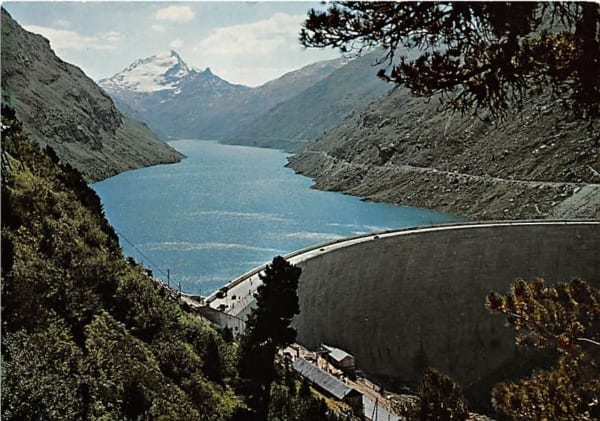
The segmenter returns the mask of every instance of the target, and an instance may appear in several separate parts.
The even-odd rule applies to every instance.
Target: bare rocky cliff
[[[47,39],[26,31],[2,8],[2,101],[13,107],[24,128],[38,144],[51,146],[60,158],[79,170],[90,181],[97,181],[124,171],[151,165],[176,162],[184,157],[158,138],[143,124],[125,117],[118,111],[110,98],[89,78],[78,68],[59,59],[53,52]]]
[[[298,172],[314,178],[318,189],[340,191],[373,200],[432,209],[476,219],[563,218],[600,218],[600,133],[597,120],[591,123],[576,120],[562,109],[560,103],[545,95],[529,100],[521,113],[510,116],[502,122],[484,118],[440,113],[435,97],[429,101],[412,97],[401,89],[396,89],[381,100],[361,112],[355,112],[339,126],[322,137],[314,144],[291,159],[289,165]]]

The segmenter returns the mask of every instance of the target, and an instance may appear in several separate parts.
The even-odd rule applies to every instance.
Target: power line
[[[164,276],[168,278],[170,277],[167,273],[163,272],[157,264],[156,264],[146,255],[130,240],[123,234],[113,227],[116,233],[120,236],[130,245],[145,259],[159,272]]]
[[[132,247],[145,259],[160,273],[167,279],[167,287],[171,288],[170,284],[171,278],[170,273],[170,269],[167,269],[167,274],[155,263],[145,254],[130,240],[122,233],[113,226],[114,231],[128,243]],[[178,284],[179,286],[179,293],[182,294],[181,285],[181,280]],[[172,289],[176,290],[175,288]],[[164,285],[164,279],[163,282]]]

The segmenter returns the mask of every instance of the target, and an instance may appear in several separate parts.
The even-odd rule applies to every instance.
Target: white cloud
[[[267,19],[251,23],[218,28],[213,31],[210,35],[199,43],[196,50],[208,54],[226,56],[251,54],[255,56],[265,56],[280,51],[298,50],[300,48],[297,40],[299,28],[305,17],[304,15],[293,15],[282,13],[275,13]]]
[[[176,38],[169,43],[169,46],[174,49],[179,49],[184,45],[184,41],[180,38]]]
[[[168,6],[170,7],[163,8],[156,11],[155,15],[155,19],[157,20],[173,22],[188,22],[194,19],[196,13],[188,6]]]
[[[299,43],[298,34],[306,15],[278,12],[266,17],[259,21],[217,28],[213,29],[208,35],[198,41],[194,45],[183,52],[196,67],[203,68],[209,66],[217,75],[233,83],[240,83],[250,86],[257,86],[276,78],[287,72],[317,61],[338,57],[339,53],[332,50],[328,51],[313,49],[305,49]],[[188,41],[188,46],[194,41]]]
[[[100,38],[110,42],[117,42],[121,40],[122,38],[122,34],[118,32],[114,31],[112,31],[107,33],[100,36]]]
[[[113,31],[105,33],[89,36],[80,34],[74,31],[34,25],[25,25],[24,28],[29,31],[35,33],[40,34],[45,37],[50,41],[52,47],[57,50],[80,50],[89,49],[104,50],[117,48],[115,44],[122,39],[122,35],[118,32]]]
[[[151,25],[151,29],[156,32],[162,33],[166,31],[166,28],[162,25]]]
[[[71,28],[72,25],[70,21],[63,19],[58,19],[53,22],[53,26],[55,26],[63,29],[67,29]]]

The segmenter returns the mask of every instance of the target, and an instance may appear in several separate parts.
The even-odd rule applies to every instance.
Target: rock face
[[[256,88],[232,84],[213,74],[209,68],[202,71],[192,68],[186,64],[174,50],[168,53],[138,60],[120,72],[110,78],[99,81],[100,86],[114,99],[121,110],[146,122],[156,131],[167,138],[185,138],[222,139],[234,133],[241,127],[257,118],[279,103],[295,96],[343,65],[346,60],[338,59],[317,63],[287,74],[278,79]]]
[[[41,146],[50,145],[59,157],[81,171],[88,180],[95,181],[109,177],[123,171],[161,163],[170,163],[179,161],[184,157],[158,138],[143,124],[125,117],[118,111],[110,98],[78,68],[61,60],[54,54],[47,39],[26,31],[2,8],[2,100],[15,108],[17,116],[23,123],[24,128]]]
[[[301,173],[314,178],[318,189],[341,191],[373,200],[433,209],[477,219],[560,218],[600,218],[600,134],[597,121],[591,123],[575,120],[562,110],[560,104],[544,95],[527,101],[521,113],[499,122],[481,118],[440,113],[436,98],[429,101],[413,97],[401,89],[396,89],[384,98],[363,111],[354,113],[340,125],[301,153],[291,159],[290,166]]]

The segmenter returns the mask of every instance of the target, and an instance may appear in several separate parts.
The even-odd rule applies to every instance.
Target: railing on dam
[[[418,226],[405,228],[394,230],[388,230],[366,233],[334,240],[310,246],[285,254],[283,257],[287,260],[298,257],[306,253],[312,253],[318,250],[323,252],[327,252],[331,246],[342,246],[346,243],[351,244],[355,244],[356,240],[368,240],[381,238],[383,236],[409,234],[423,232],[430,232],[434,230],[459,229],[466,229],[475,228],[483,226],[518,226],[535,224],[536,225],[543,225],[596,224],[600,225],[600,221],[594,220],[512,220],[510,221],[479,221],[441,224],[425,226]],[[267,262],[235,278],[224,285],[224,288],[229,289],[243,282],[265,270]],[[215,299],[219,291],[215,291],[205,299],[208,304]]]
[[[495,227],[537,226],[576,225],[600,225],[600,221],[594,220],[514,220],[510,221],[482,221],[450,223],[426,226],[419,226],[393,230],[378,231],[334,240],[303,248],[287,254],[282,257],[294,264],[298,264],[334,250],[370,241],[403,235],[419,235],[434,232],[453,230],[462,230]],[[260,284],[258,277],[259,273],[265,270],[267,262],[237,277],[223,286],[221,290],[238,298],[240,294],[232,294],[236,287],[240,290],[239,286],[252,281],[252,285],[247,289],[249,293],[243,296],[252,298],[252,293]],[[206,304],[216,309],[223,308],[224,301],[220,296],[220,291],[216,291],[206,298]],[[240,315],[242,311],[239,306],[231,306],[227,305],[223,313],[228,314],[236,319],[236,324],[240,329]],[[254,304],[247,299],[243,303],[246,308]]]

